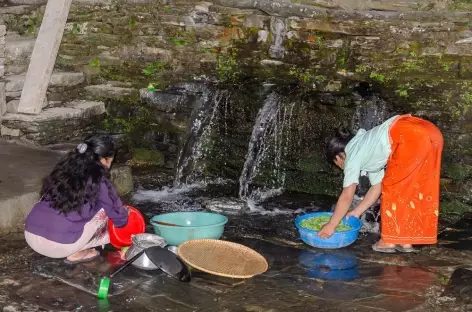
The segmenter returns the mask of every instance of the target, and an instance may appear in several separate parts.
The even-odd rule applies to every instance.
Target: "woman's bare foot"
[[[99,252],[93,248],[89,249],[88,249],[77,252],[73,254],[66,258],[65,262],[69,264],[74,264],[86,262],[90,261],[98,257],[99,256]]]
[[[386,243],[381,239],[378,242],[373,245],[372,244],[372,249],[377,252],[386,253],[395,253],[396,251],[395,246],[394,244]]]
[[[126,248],[123,248],[120,250],[119,251],[120,256],[122,260],[126,260],[126,253],[128,249],[128,247],[124,247]]]
[[[384,242],[381,238],[376,244],[376,245],[379,249],[382,248],[395,248],[396,245],[394,244]]]
[[[380,239],[379,241],[372,246],[372,249],[377,252],[388,253],[394,253],[396,252],[409,253],[417,251],[413,248],[411,244],[407,244],[397,245],[391,243],[387,243]]]
[[[394,248],[398,251],[404,253],[410,253],[418,251],[416,250],[415,250],[411,244],[401,244],[403,245],[398,245]]]

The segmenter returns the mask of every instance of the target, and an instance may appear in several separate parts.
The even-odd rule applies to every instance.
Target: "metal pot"
[[[162,247],[166,247],[167,243],[163,238],[159,236],[154,234],[144,233],[145,234],[132,235],[132,246],[130,246],[125,255],[126,260],[130,259],[141,251],[147,248],[155,246]],[[145,270],[156,270],[158,269],[148,257],[144,252],[139,258],[132,263],[132,265],[140,269]]]

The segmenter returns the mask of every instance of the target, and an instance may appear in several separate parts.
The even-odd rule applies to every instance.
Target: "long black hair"
[[[93,204],[97,199],[101,182],[104,180],[110,190],[113,187],[109,181],[109,170],[101,164],[100,159],[105,158],[114,157],[116,150],[116,145],[114,139],[108,135],[96,135],[88,138],[75,149],[63,157],[48,176],[44,179],[41,192],[42,200],[48,201],[54,209],[67,215],[70,212],[80,212],[84,204],[89,203]]]
[[[354,137],[354,134],[347,128],[341,125],[337,130],[336,134],[328,141],[325,149],[326,157],[329,162],[332,162],[337,158],[335,157],[345,152],[345,149],[350,140]]]

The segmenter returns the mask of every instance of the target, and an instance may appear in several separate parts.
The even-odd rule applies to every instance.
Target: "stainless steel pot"
[[[126,260],[130,259],[141,251],[147,248],[154,246],[165,247],[167,243],[163,238],[159,236],[154,234],[144,233],[145,234],[132,235],[132,246],[130,246],[125,255]],[[148,257],[144,252],[139,258],[132,263],[132,265],[140,269],[147,270],[154,270],[158,269]]]

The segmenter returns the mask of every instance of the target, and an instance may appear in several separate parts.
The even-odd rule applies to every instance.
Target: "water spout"
[[[273,45],[270,46],[269,51],[269,55],[273,58],[279,58],[277,59],[283,58],[285,53],[285,49],[282,44],[283,44],[283,37],[285,36],[286,30],[286,24],[285,20],[282,19],[277,17],[272,17],[270,27],[271,25],[271,30],[272,32],[275,36]]]

